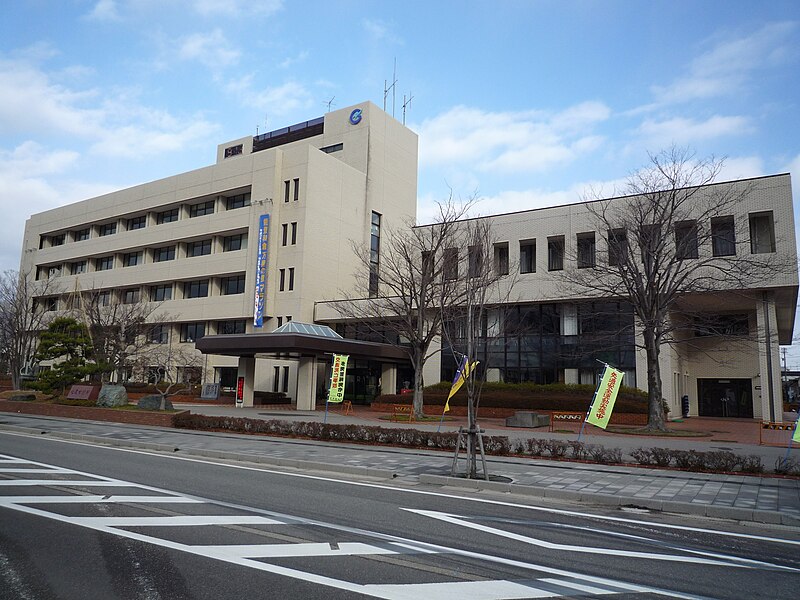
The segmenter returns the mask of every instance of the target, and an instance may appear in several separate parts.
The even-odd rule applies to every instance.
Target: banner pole
[[[327,399],[326,398],[325,408],[325,412],[323,424],[327,424],[328,408],[329,400]]]

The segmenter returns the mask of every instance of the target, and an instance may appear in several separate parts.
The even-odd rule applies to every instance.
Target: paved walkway
[[[397,477],[412,483],[465,487],[612,505],[630,505],[671,512],[800,526],[800,480],[740,475],[723,475],[584,464],[536,459],[489,457],[489,470],[493,477],[503,478],[509,482],[468,480],[449,477],[453,455],[446,453],[229,434],[114,424],[2,413],[0,417],[0,429],[44,432],[54,436],[101,441],[108,444],[259,463],[267,465],[302,468],[391,479]],[[279,411],[217,407],[202,407],[203,412],[212,413],[234,411],[240,416],[264,413],[261,418],[280,418]],[[318,418],[316,414],[294,413],[291,418]],[[352,418],[329,414],[329,423]]]

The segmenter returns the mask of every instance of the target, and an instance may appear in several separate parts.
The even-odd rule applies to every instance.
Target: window
[[[179,216],[179,208],[174,208],[168,210],[157,213],[156,220],[157,224],[162,224],[177,221]]]
[[[148,333],[148,342],[156,344],[164,344],[169,343],[170,326],[166,324],[155,324],[150,329]]]
[[[381,215],[373,211],[371,214],[371,227],[369,269],[369,278],[368,287],[369,297],[377,297],[379,285],[380,251],[381,223]]]
[[[70,274],[75,275],[83,273],[87,271],[87,260],[74,262],[70,264]]]
[[[251,205],[250,194],[240,194],[233,196],[226,198],[226,210],[231,210],[249,206]]]
[[[170,261],[175,259],[175,254],[176,246],[171,246],[156,248],[153,253],[153,262],[159,262]]]
[[[162,301],[171,300],[172,298],[173,284],[162,284],[150,287],[150,301]]]
[[[681,260],[698,258],[698,236],[697,223],[694,219],[689,221],[683,221],[675,223],[675,234],[676,258]]]
[[[122,296],[123,304],[135,304],[139,302],[140,298],[140,288],[131,288],[123,290]]]
[[[62,268],[61,265],[59,265],[55,266],[49,267],[48,272],[48,278],[53,278],[60,277],[62,272]]]
[[[507,243],[505,244],[496,244],[494,247],[494,264],[495,272],[499,275],[509,275],[509,248]]]
[[[210,200],[205,202],[204,202],[190,206],[189,214],[190,218],[202,216],[209,215],[214,213],[214,200]]]
[[[224,158],[228,158],[239,155],[243,154],[243,144],[240,144],[233,146],[224,149]]]
[[[291,225],[291,245],[296,245],[297,237],[297,222],[292,222]]]
[[[222,294],[227,295],[240,294],[244,293],[245,283],[245,275],[237,275],[239,276],[234,276],[222,278]]]
[[[74,239],[77,243],[77,241],[84,241],[90,239],[90,231],[89,227],[84,229],[78,230],[74,232]]]
[[[66,238],[65,234],[61,234],[53,236],[50,239],[51,246],[59,246],[64,244]]]
[[[288,204],[290,197],[290,181],[285,179],[284,184],[284,202]]]
[[[772,211],[757,213],[750,213],[749,218],[751,254],[774,253],[776,250],[775,244],[774,223]]]
[[[143,252],[138,252],[128,253],[123,255],[123,267],[135,266],[142,263]]]
[[[105,257],[97,258],[95,261],[95,270],[100,271],[109,270],[113,268],[114,256],[107,256]]]
[[[282,326],[283,322],[283,318],[282,316],[278,316],[277,319],[277,328],[279,328]]]
[[[279,392],[280,367],[278,366],[274,366],[273,383],[273,392]]]
[[[548,237],[548,271],[558,271],[563,270],[564,263],[565,243],[565,237],[563,236]]]
[[[536,273],[536,245],[535,240],[528,241],[520,242],[520,273],[524,274],[527,273]]]
[[[116,233],[117,223],[113,222],[114,223],[109,223],[101,225],[99,231],[99,236],[102,237],[114,234]]]
[[[293,198],[294,202],[299,200],[299,178],[296,178],[293,180],[294,184],[294,193]]]
[[[279,291],[285,291],[285,269],[279,269]]]
[[[587,233],[581,233],[576,235],[577,247],[577,268],[591,268],[595,267],[595,253],[596,251],[595,232],[589,232]]]
[[[608,262],[609,266],[618,266],[623,265],[627,262],[628,250],[627,234],[625,229],[615,229],[608,232]]]
[[[339,144],[335,144],[328,146],[320,148],[321,151],[327,153],[331,153],[340,151],[344,148],[342,143],[337,143]]]
[[[187,257],[193,257],[205,255],[209,255],[211,252],[211,239],[201,240],[202,241],[191,242],[187,243]]]
[[[483,255],[483,249],[481,245],[468,246],[468,277],[473,278],[480,277],[482,273],[484,260]]]
[[[735,225],[733,216],[724,216],[711,219],[712,252],[714,257],[728,256],[736,255]]]
[[[284,223],[283,225],[282,223],[282,246],[286,246],[287,245],[288,237],[288,224]]]
[[[142,215],[127,220],[127,230],[135,230],[145,228],[147,219],[146,215]]]
[[[43,299],[44,307],[45,312],[53,312],[58,310],[58,297],[49,297]]]
[[[442,274],[444,280],[454,280],[458,278],[458,248],[446,248],[443,253]]]
[[[246,240],[246,236],[243,234],[234,235],[223,237],[223,252],[236,251],[244,248],[245,246],[244,241]]]
[[[747,314],[736,314],[732,315],[706,315],[695,318],[695,336],[699,337],[716,336],[745,336],[749,334],[749,323]]]
[[[205,336],[205,322],[196,322],[194,323],[185,323],[181,324],[181,333],[180,342],[193,342]]]
[[[294,281],[295,269],[296,268],[292,267],[288,269],[288,276],[289,274],[288,283],[288,290],[291,291],[294,289]]]
[[[185,298],[192,298],[207,297],[209,289],[209,279],[204,279],[202,280],[196,280],[183,283],[184,295]]]
[[[236,334],[244,334],[246,331],[246,320],[226,320],[226,321],[217,321],[217,334],[225,335]]]
[[[288,393],[289,375],[289,367],[284,365],[283,370],[283,379],[282,392],[287,393]]]
[[[96,294],[95,298],[97,306],[110,306],[111,302],[111,290],[104,290],[106,291],[101,291]]]

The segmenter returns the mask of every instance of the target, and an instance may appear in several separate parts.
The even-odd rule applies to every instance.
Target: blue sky
[[[800,182],[800,2],[715,0],[434,2],[227,0],[18,0],[0,5],[0,200],[5,218],[0,223],[0,270],[18,268],[23,221],[33,212],[213,163],[217,143],[321,116],[331,98],[336,109],[370,99],[381,107],[385,80],[391,82],[394,60],[397,64],[395,116],[402,120],[402,97],[413,95],[405,120],[420,136],[419,213],[424,220],[435,200],[445,198],[451,187],[458,196],[482,196],[479,213],[488,214],[581,200],[590,188],[611,195],[648,155],[672,144],[692,146],[700,156],[727,156],[723,179],[792,171],[797,191]]]

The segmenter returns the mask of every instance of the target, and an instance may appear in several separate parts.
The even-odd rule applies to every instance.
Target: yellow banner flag
[[[443,412],[447,412],[450,410],[449,401],[457,392],[469,376],[479,363],[478,361],[475,361],[470,365],[466,356],[464,356],[460,366],[455,375]]]
[[[328,403],[340,403],[344,400],[345,382],[346,367],[349,356],[334,354],[333,357],[331,378],[328,399]]]
[[[605,430],[609,422],[616,398],[622,383],[624,373],[606,365],[601,381],[596,391],[587,421],[592,424]]]

